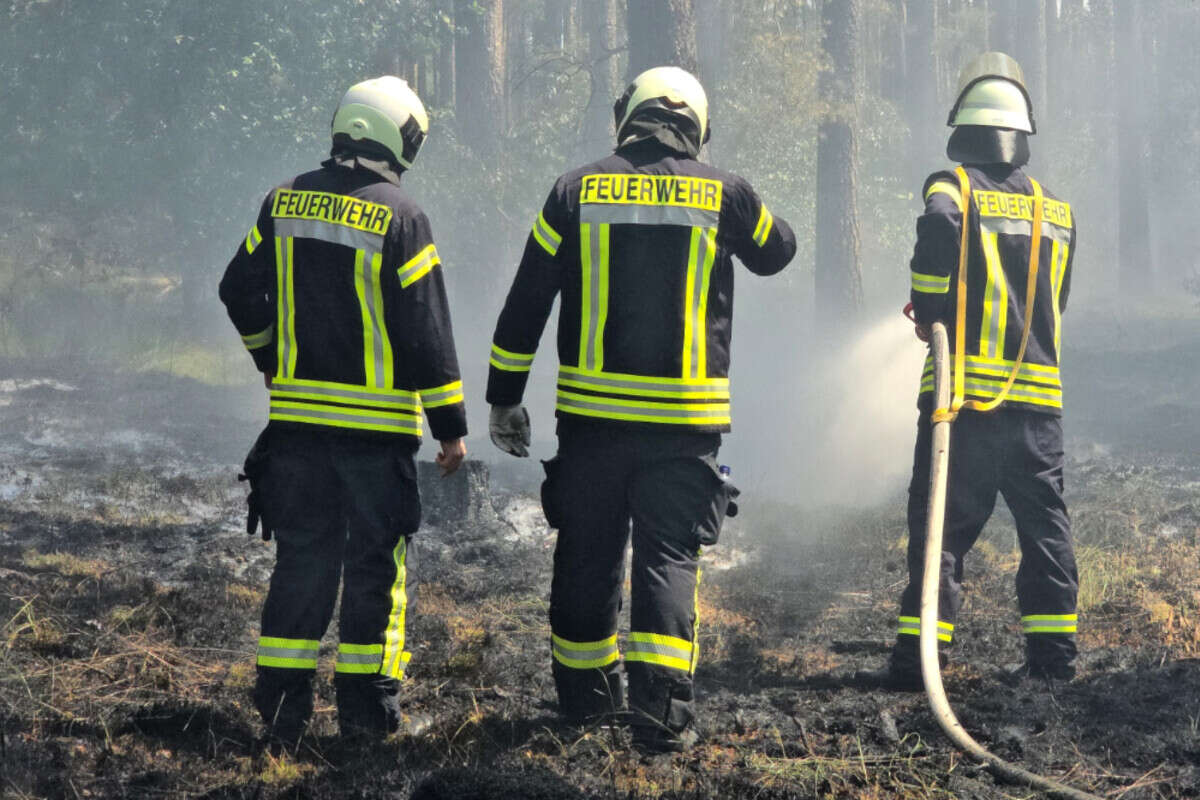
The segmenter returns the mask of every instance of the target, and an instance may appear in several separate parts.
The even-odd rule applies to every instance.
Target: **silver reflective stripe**
[[[713,263],[715,230],[710,228],[693,228],[689,261],[689,275],[692,285],[692,293],[689,299],[690,329],[691,339],[688,345],[690,349],[689,369],[686,378],[698,379],[707,372],[706,355],[703,351],[706,344],[706,308],[709,277]]]
[[[337,663],[344,664],[378,665],[382,663],[382,649],[373,653],[349,653],[339,651],[337,658]]]
[[[362,252],[360,263],[360,272],[364,290],[362,298],[365,310],[373,330],[372,343],[372,356],[374,364],[372,385],[376,388],[386,388],[389,384],[390,370],[386,360],[387,333],[382,321],[382,310],[376,305],[378,280],[381,257],[375,253]]]
[[[289,321],[291,313],[292,289],[292,265],[290,261],[291,239],[276,237],[277,265],[278,273],[279,337],[278,373],[287,377],[291,374],[289,368],[293,346]]]
[[[1015,383],[1009,392],[1009,396],[1015,399],[1026,398],[1037,398],[1051,400],[1061,400],[1062,392],[1048,387],[1043,389],[1025,384],[1019,384]],[[965,389],[973,394],[984,396],[994,396],[1002,386],[1004,382],[985,383],[967,378],[965,382]]]
[[[318,649],[273,647],[269,646],[259,645],[257,652],[258,657],[264,657],[286,659],[316,659],[318,656]]]
[[[508,356],[498,352],[494,347],[490,358],[503,365],[522,368],[528,368],[532,364],[533,356],[516,357]]]
[[[574,397],[560,391],[558,395],[558,404],[568,409],[574,408],[614,414],[627,414],[645,417],[676,418],[689,421],[724,420],[729,416],[729,406],[708,410],[690,409],[685,406],[657,406],[650,407],[612,403],[602,403]]]
[[[318,409],[308,405],[293,404],[276,402],[273,398],[270,411],[271,418],[298,421],[310,420],[349,423],[351,427],[367,428],[372,426],[400,432],[420,434],[420,420],[417,416],[408,417],[403,415],[385,416],[381,413],[377,415],[340,412],[335,409]]]
[[[576,660],[593,660],[605,658],[617,652],[617,646],[614,644],[594,649],[583,649],[567,646],[555,640],[552,646],[555,653],[565,658]]]
[[[431,244],[414,259],[403,266],[399,274],[402,286],[407,286],[419,277],[436,263],[440,263],[440,259],[435,248]]]
[[[588,241],[589,269],[586,277],[588,298],[587,327],[584,340],[585,358],[581,365],[590,370],[597,369],[597,339],[600,329],[601,300],[600,295],[602,289],[601,282],[602,259],[601,242],[605,230],[602,225],[583,225],[584,238]]]
[[[988,275],[986,304],[983,321],[985,342],[985,357],[998,358],[1003,356],[1004,343],[1001,339],[1002,323],[1006,321],[1007,309],[1007,277],[1000,260],[996,235],[983,235],[982,242]]]
[[[630,224],[647,225],[663,225],[693,227],[716,227],[719,222],[719,212],[709,210],[677,206],[623,204],[598,204],[592,203],[582,205],[580,210],[581,222],[586,223]]]
[[[729,395],[729,381],[705,381],[682,383],[628,380],[606,375],[590,375],[577,373],[560,369],[559,380],[575,382],[596,390],[627,389],[632,393],[649,392],[668,392],[672,394],[685,395],[691,393],[719,393],[726,397]]]
[[[383,248],[384,236],[382,235],[324,221],[311,219],[276,219],[274,223],[277,234],[284,237],[303,238],[313,239],[372,252],[381,252]]]
[[[458,383],[446,388],[433,392],[422,391],[420,395],[422,403],[429,405],[435,405],[456,397],[462,398],[463,390],[461,383]]]
[[[681,659],[686,661],[690,661],[692,654],[691,649],[683,649],[668,645],[630,639],[627,643],[626,648],[627,653],[643,652],[644,653],[652,653]]]
[[[287,399],[288,395],[297,394],[313,395],[337,401],[359,401],[366,405],[401,404],[406,410],[417,411],[417,397],[415,393],[394,390],[386,392],[369,392],[364,390],[344,389],[325,386],[312,386],[294,382],[286,379],[281,379],[276,381],[271,392],[272,397],[278,396],[282,399]]]

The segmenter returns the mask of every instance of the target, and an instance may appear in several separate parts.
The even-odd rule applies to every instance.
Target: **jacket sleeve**
[[[734,195],[731,199],[730,210],[732,227],[731,238],[733,252],[752,273],[765,276],[776,274],[785,268],[795,255],[796,243],[793,231],[785,220],[772,214],[762,200],[747,182],[739,180],[731,185]]]
[[[961,240],[962,200],[957,177],[948,171],[931,175],[923,187],[924,211],[916,222],[917,238],[910,266],[911,276],[911,298],[917,323],[924,325],[945,319],[951,308],[950,298],[951,279],[957,270]]]
[[[1072,208],[1072,224],[1066,262],[1062,279],[1058,302],[1060,314],[1065,312],[1070,291],[1071,286],[1072,270],[1075,253],[1076,233],[1076,229],[1074,215],[1074,208]]]
[[[559,180],[534,222],[526,243],[520,264],[495,328],[489,362],[489,375],[486,399],[490,405],[517,405],[521,402],[537,348],[555,298],[562,286],[566,254],[561,246],[570,220],[565,182]]]
[[[408,365],[410,379],[420,396],[433,438],[443,442],[467,435],[463,386],[459,369],[443,272],[428,220],[422,212],[396,220],[396,267],[399,279],[399,298],[396,304],[395,327],[399,333],[397,346],[402,349],[402,363]]]
[[[276,337],[275,264],[273,249],[273,221],[270,211],[273,192],[264,200],[257,220],[227,266],[219,287],[219,296],[259,371],[273,376],[276,371]]]

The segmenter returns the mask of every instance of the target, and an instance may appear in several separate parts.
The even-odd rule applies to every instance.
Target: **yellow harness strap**
[[[961,409],[989,412],[994,410],[1005,401],[1020,372],[1031,331],[1039,265],[1044,211],[1043,193],[1039,183],[1030,177],[1034,197],[1030,255],[1023,330],[1019,348],[1012,370],[1000,392],[990,401],[964,400],[965,388],[966,303],[967,295],[967,264],[969,241],[970,186],[968,174],[961,165],[955,171],[959,181],[962,204],[962,221],[956,302],[957,308],[954,356],[953,395],[950,408],[939,408],[934,411],[931,418],[934,423],[954,420]]]

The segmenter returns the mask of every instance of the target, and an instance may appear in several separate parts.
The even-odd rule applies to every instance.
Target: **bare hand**
[[[926,324],[916,324],[914,330],[916,337],[923,342],[929,342],[931,334],[931,326]]]
[[[269,391],[272,387],[273,381],[274,376],[268,373],[262,373],[264,385]]]
[[[441,471],[441,477],[447,477],[457,471],[467,454],[466,446],[462,438],[441,442],[441,452],[436,456],[435,460]]]

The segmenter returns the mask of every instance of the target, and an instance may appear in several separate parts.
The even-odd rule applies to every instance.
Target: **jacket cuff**
[[[448,405],[425,409],[429,426],[431,436],[438,441],[447,441],[464,437],[468,434],[465,407],[462,402]]]

